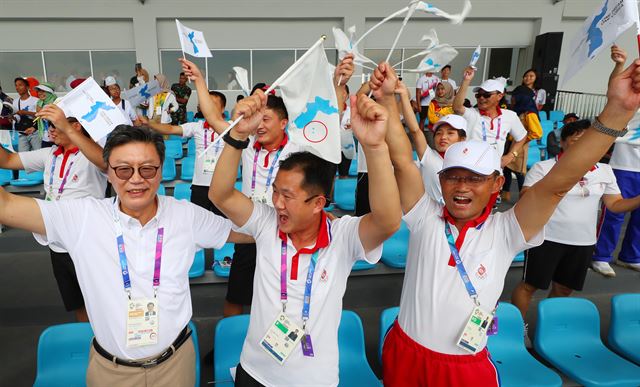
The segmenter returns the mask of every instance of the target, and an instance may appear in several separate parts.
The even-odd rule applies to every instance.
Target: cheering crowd
[[[625,68],[626,52],[614,46],[611,57],[616,64],[609,81],[605,108],[592,122],[569,116],[549,144],[551,157],[526,170],[527,143],[539,139],[542,132],[536,115],[545,103],[545,90],[536,89],[536,71],[526,71],[521,84],[507,96],[504,79],[486,79],[473,89],[478,106],[473,107],[466,98],[477,71],[471,66],[464,69],[459,87],[447,65],[439,76],[428,72],[418,80],[414,102],[410,91],[387,62],[381,62],[357,92],[351,95],[346,85],[354,73],[353,55],[344,56],[334,71],[333,81],[344,129],[356,137],[359,174],[355,216],[326,213],[338,167],[291,141],[286,131],[290,119],[285,101],[261,83],[235,105],[232,118],[245,117],[228,132],[225,94],[208,89],[201,70],[184,58],[179,82],[170,87],[164,74],[154,75],[163,91],[136,107],[121,97],[121,86],[114,77],[106,77],[102,86],[132,124],[118,126],[102,141],[94,142],[75,117],[68,117],[55,103],[54,85],[44,82],[32,88],[27,78],[15,78],[16,99],[12,102],[11,126],[21,134],[17,154],[0,149],[0,168],[44,172],[44,200],[12,194],[0,187],[0,223],[32,232],[38,242],[49,247],[53,269],[65,306],[80,321],[90,321],[94,333],[87,376],[89,386],[192,386],[195,382],[195,353],[188,326],[192,313],[188,274],[196,250],[236,243],[223,312],[226,317],[250,311],[249,327],[235,375],[236,386],[338,385],[338,330],[347,280],[355,261],[379,262],[383,243],[406,222],[410,237],[399,315],[385,338],[382,361],[384,385],[498,386],[498,375],[485,346],[505,278],[514,256],[527,249],[524,277],[511,296],[524,318],[535,290],[552,288],[548,296],[567,296],[583,287],[589,266],[606,276],[616,275],[609,265],[625,212],[635,211],[619,258],[622,265],[640,271],[640,247],[631,240],[640,234],[640,191],[617,181],[636,179],[637,171],[625,171],[624,160],[638,166],[638,148],[616,145],[610,165],[600,162],[640,107],[640,59]],[[196,159],[190,203],[158,195],[165,153],[163,134],[195,139]],[[186,105],[192,93],[187,81],[192,80],[203,120],[186,123]],[[494,212],[497,200],[510,201],[512,172],[517,178],[520,199],[506,212]],[[596,237],[600,202],[606,207],[603,237]],[[149,74],[139,66],[130,86],[149,82]],[[239,165],[242,169],[242,189],[234,188]]]

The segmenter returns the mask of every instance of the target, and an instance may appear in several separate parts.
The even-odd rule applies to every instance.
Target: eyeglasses
[[[286,203],[294,201],[299,200],[301,199],[286,195],[274,190],[273,193],[273,202],[276,202],[280,195],[284,200]],[[317,194],[316,194],[302,201],[305,203],[308,203],[312,200],[323,195]]]
[[[498,93],[489,93],[483,92],[479,92],[475,94],[475,97],[476,99],[483,98],[487,99],[496,94]]]
[[[143,165],[136,168],[129,166],[118,166],[114,167],[109,164],[109,167],[113,169],[115,174],[119,179],[124,180],[129,180],[133,175],[135,170],[144,180],[153,179],[157,174],[157,172],[160,167],[161,166]]]
[[[488,176],[474,175],[466,176],[462,176],[450,175],[444,172],[441,176],[445,183],[450,184],[454,184],[463,183],[463,182],[470,185],[475,186],[479,185],[487,181],[493,177],[493,175]]]

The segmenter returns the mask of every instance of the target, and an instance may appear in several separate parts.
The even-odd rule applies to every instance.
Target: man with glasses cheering
[[[9,194],[0,187],[0,223],[27,230],[39,235],[40,242],[66,249],[73,260],[95,338],[91,347],[87,381],[88,386],[193,386],[195,382],[195,355],[188,324],[192,314],[188,275],[196,250],[204,248],[220,248],[226,241],[249,242],[231,231],[231,222],[191,203],[157,195],[165,149],[162,136],[149,129],[119,125],[109,136],[103,151],[103,162],[108,168],[108,178],[117,194],[113,199],[84,198],[56,201],[45,201]],[[154,305],[155,317],[144,319],[150,303]],[[47,107],[37,114],[48,119]]]
[[[504,154],[505,144],[509,133],[514,139],[507,155],[502,156],[500,163],[501,168],[513,161],[527,142],[527,132],[516,113],[510,110],[500,108],[499,104],[504,94],[504,84],[498,80],[492,79],[484,81],[480,87],[473,88],[477,102],[477,108],[465,108],[463,104],[470,84],[475,74],[475,69],[469,66],[464,70],[463,81],[453,103],[454,112],[464,117],[467,121],[469,129],[467,133],[468,139],[487,142],[496,149],[498,157]]]

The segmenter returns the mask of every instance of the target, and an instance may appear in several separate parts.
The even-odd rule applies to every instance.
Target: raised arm
[[[373,250],[399,229],[402,215],[398,188],[394,178],[389,152],[389,148],[385,142],[388,115],[386,110],[365,95],[351,97],[351,117],[352,129],[363,149],[367,162],[370,189],[369,196],[371,211],[362,218],[359,227],[359,233],[360,239],[366,252]]]
[[[473,67],[469,66],[464,69],[463,75],[463,79],[459,89],[455,96],[453,103],[453,108],[454,112],[458,115],[463,115],[466,109],[464,106],[464,102],[468,91],[469,86],[471,82],[474,77],[476,71]]]
[[[397,183],[403,212],[407,213],[418,202],[425,192],[423,182],[419,171],[413,160],[411,144],[400,121],[394,94],[398,79],[394,69],[387,63],[382,63],[374,70],[369,85],[379,103],[387,109],[389,115],[386,139],[389,149]]]
[[[533,185],[515,206],[515,214],[527,241],[540,231],[550,218],[559,202],[564,196],[608,150],[616,138],[596,130],[592,126],[585,133],[563,156],[545,177],[537,183]],[[640,60],[636,60],[633,64],[621,73],[615,74],[611,77],[607,93],[608,101],[598,119],[601,124],[618,132],[623,130],[640,106]]]
[[[240,226],[246,224],[252,214],[254,206],[253,201],[234,188],[238,168],[242,154],[242,150],[226,144],[217,163],[209,190],[209,198],[233,223]],[[231,138],[238,141],[245,141],[257,128],[261,122],[267,99],[266,95],[259,91],[252,96],[245,98],[238,103],[234,111],[234,119],[241,115],[245,117],[228,133]]]
[[[206,120],[216,133],[221,134],[229,125],[229,123],[223,119],[222,113],[210,97],[208,89],[203,75],[199,69],[194,63],[180,57],[179,61],[181,62],[183,71],[187,77],[193,81],[196,87],[198,102],[201,111]]]
[[[427,149],[428,145],[424,135],[420,128],[411,104],[409,90],[403,81],[398,81],[396,88],[394,92],[400,96],[400,103],[404,120],[413,141],[414,146],[419,157],[422,158]]]
[[[56,130],[61,132],[68,136],[70,141],[84,154],[84,156],[103,172],[107,172],[107,164],[104,160],[103,155],[103,148],[92,139],[82,133],[82,127],[79,122],[69,123],[62,109],[54,104],[49,104],[40,110],[37,115],[51,122],[55,126]]]
[[[353,58],[353,54],[347,54],[340,62],[336,68],[334,74],[333,78],[334,86],[336,92],[338,105],[339,109],[339,113],[342,114],[346,102],[345,98],[349,96],[346,90],[346,84],[350,79],[353,74],[354,70]]]
[[[139,119],[143,125],[147,126],[157,132],[164,135],[176,135],[181,136],[183,135],[183,131],[182,127],[178,125],[164,124],[158,122],[152,121],[145,117],[139,117]]]
[[[16,195],[9,193],[0,186],[0,223],[12,227],[23,229],[32,232],[44,235],[46,234],[45,224],[39,207],[35,199],[28,197]]]

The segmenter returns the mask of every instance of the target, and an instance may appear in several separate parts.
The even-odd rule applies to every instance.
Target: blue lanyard
[[[319,251],[315,251],[311,256],[305,287],[302,312],[302,319],[304,324],[309,319],[311,294],[313,278],[318,258]],[[287,242],[283,239],[281,242],[281,301],[283,305],[283,313],[286,309],[286,304],[288,299],[287,282]]]
[[[57,156],[54,155],[52,160],[50,173],[49,180],[49,191],[51,200],[53,200],[53,183],[55,171],[57,160]],[[63,192],[70,172],[71,168],[76,160],[70,161],[70,163],[58,189],[58,195],[55,200],[59,199]]]
[[[451,234],[451,229],[447,221],[445,221],[445,232],[448,242],[449,247],[454,258],[457,270],[462,280],[469,295],[473,300],[476,305],[479,306],[478,296],[475,288],[471,282],[466,271],[463,264],[458,250],[455,244],[452,233]]]
[[[484,119],[483,121],[481,116],[480,118],[482,127],[482,137],[484,142],[488,141],[487,140],[487,131],[486,129]],[[501,132],[501,116],[498,120],[498,127],[496,137],[496,143],[500,140]]]
[[[265,185],[265,195],[268,191],[270,186],[273,173],[278,160],[281,153],[284,147],[281,146],[278,150],[275,156],[269,169]],[[253,196],[255,192],[256,185],[257,165],[259,152],[256,148],[254,158],[253,169],[251,185],[251,196]]]

